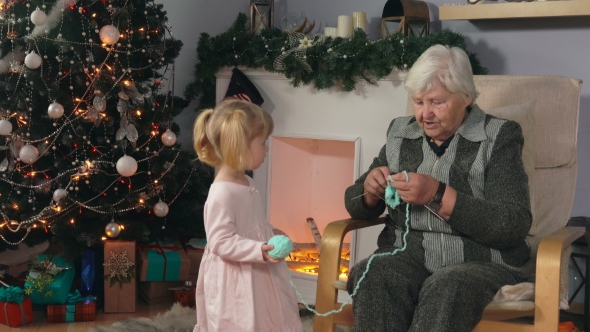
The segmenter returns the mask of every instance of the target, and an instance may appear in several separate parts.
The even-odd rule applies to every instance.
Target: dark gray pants
[[[353,311],[355,323],[355,332],[423,332],[467,332],[471,331],[481,319],[483,310],[491,301],[498,289],[504,285],[515,284],[521,281],[507,269],[496,264],[479,262],[471,262],[444,267],[431,274],[424,267],[422,263],[406,251],[391,256],[377,257],[373,260],[369,271],[360,285],[357,293],[353,300]],[[351,268],[348,284],[348,290],[350,294],[365,270],[368,258]]]

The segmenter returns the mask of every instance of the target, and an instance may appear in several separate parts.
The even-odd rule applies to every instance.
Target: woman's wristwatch
[[[432,212],[435,213],[441,208],[442,203],[442,199],[446,188],[446,184],[444,182],[440,181],[439,180],[439,185],[437,190],[434,196],[425,206],[427,208]]]

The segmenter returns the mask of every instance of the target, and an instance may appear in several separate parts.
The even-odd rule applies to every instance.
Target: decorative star
[[[309,38],[305,37],[304,38],[299,40],[300,44],[300,47],[305,48],[307,48],[313,46],[313,41],[308,39]]]

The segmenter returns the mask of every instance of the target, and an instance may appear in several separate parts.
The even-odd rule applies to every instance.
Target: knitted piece
[[[395,188],[391,187],[391,185],[387,185],[387,187],[385,191],[385,200],[386,204],[393,208],[397,207],[400,203],[400,198]]]

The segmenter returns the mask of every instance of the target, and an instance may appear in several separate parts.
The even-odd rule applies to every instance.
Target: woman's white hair
[[[429,92],[436,84],[441,84],[450,92],[456,94],[464,100],[467,100],[471,96],[471,105],[473,105],[478,95],[474,82],[472,68],[468,57],[465,51],[458,47],[451,47],[440,45],[434,45],[427,49],[417,60],[406,75],[404,84],[407,91],[413,96],[421,92]]]

